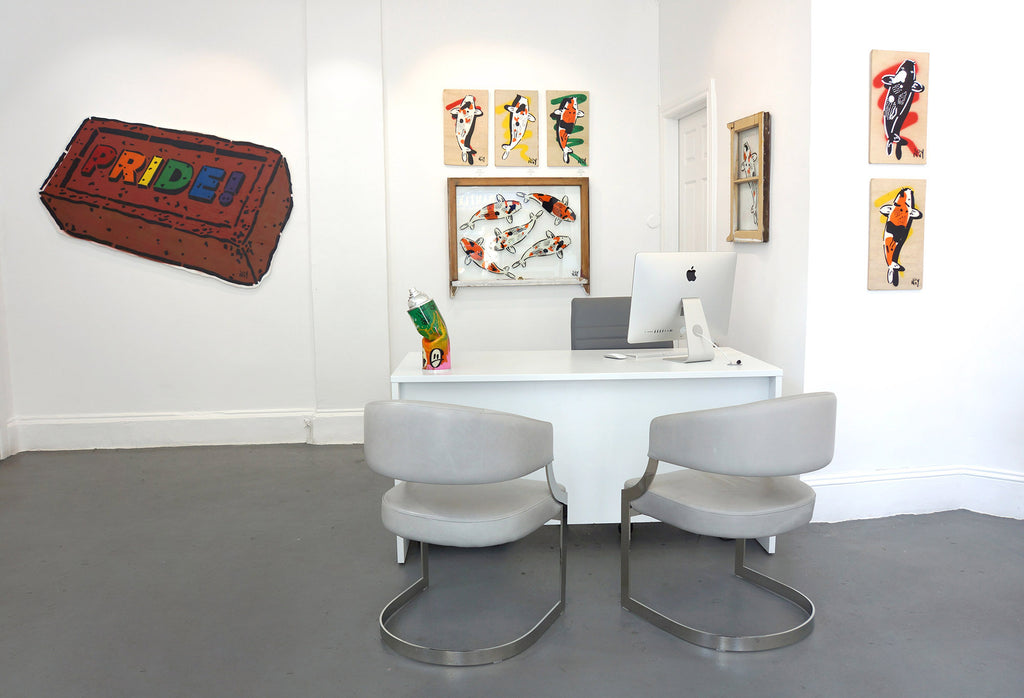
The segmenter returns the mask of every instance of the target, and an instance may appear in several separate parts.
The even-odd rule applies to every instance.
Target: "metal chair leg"
[[[562,506],[559,537],[560,574],[560,598],[542,618],[526,633],[508,642],[487,648],[459,650],[431,648],[402,639],[389,629],[388,624],[392,617],[404,608],[429,586],[428,547],[426,543],[420,542],[421,568],[421,577],[384,607],[380,615],[379,623],[382,641],[392,649],[403,656],[426,663],[450,666],[466,666],[496,663],[517,655],[535,643],[564,611],[566,592],[566,549],[565,538],[567,523],[567,506]]]
[[[809,635],[813,629],[815,609],[810,599],[799,591],[772,578],[745,566],[745,554],[746,540],[736,539],[734,558],[734,573],[743,579],[783,598],[802,609],[808,615],[800,624],[779,632],[761,635],[737,636],[715,634],[685,625],[664,615],[630,596],[629,581],[629,557],[631,538],[629,527],[630,505],[624,492],[622,504],[622,516],[620,546],[620,598],[623,607],[661,629],[691,643],[719,651],[741,652],[774,649],[795,643]]]

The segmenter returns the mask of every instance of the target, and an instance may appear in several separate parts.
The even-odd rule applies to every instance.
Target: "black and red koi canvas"
[[[929,90],[929,54],[924,52],[873,50],[871,54],[871,91],[869,145],[869,163],[927,164],[927,109]]]

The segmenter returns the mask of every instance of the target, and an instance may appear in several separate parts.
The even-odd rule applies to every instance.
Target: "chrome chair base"
[[[718,651],[741,652],[768,650],[794,644],[809,635],[813,629],[815,610],[813,603],[805,594],[744,565],[746,540],[738,538],[735,542],[734,573],[745,580],[774,594],[794,604],[806,613],[806,617],[800,624],[785,630],[765,635],[732,636],[712,633],[685,625],[662,614],[630,596],[629,587],[629,549],[630,537],[629,526],[624,526],[621,541],[621,604],[627,610],[634,613],[657,627],[690,643]]]
[[[506,643],[486,648],[459,650],[431,648],[402,639],[389,629],[388,622],[429,586],[428,543],[420,542],[421,577],[384,607],[380,615],[379,622],[382,641],[397,653],[420,662],[449,666],[469,666],[496,663],[519,654],[534,644],[564,611],[566,586],[566,555],[565,536],[567,521],[567,508],[562,506],[559,539],[560,571],[560,598],[542,618],[526,633]]]

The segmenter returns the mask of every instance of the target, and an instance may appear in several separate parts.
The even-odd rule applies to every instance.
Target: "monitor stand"
[[[688,363],[711,361],[715,356],[715,346],[709,335],[707,328],[707,323],[700,298],[682,298],[681,303],[681,310],[684,320],[684,326],[681,331],[681,339],[675,343],[681,349],[685,346],[686,353],[685,357],[681,356],[666,357],[666,360]]]

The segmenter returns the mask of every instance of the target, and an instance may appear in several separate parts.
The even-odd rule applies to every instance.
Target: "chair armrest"
[[[568,497],[566,489],[555,479],[553,468],[553,461],[547,464],[546,469],[546,473],[549,489],[554,499],[564,505],[568,505]]]
[[[643,495],[649,488],[658,470],[659,460],[654,458],[649,458],[648,464],[644,473],[638,482],[631,487],[623,489],[623,496],[626,501],[631,501]]]

